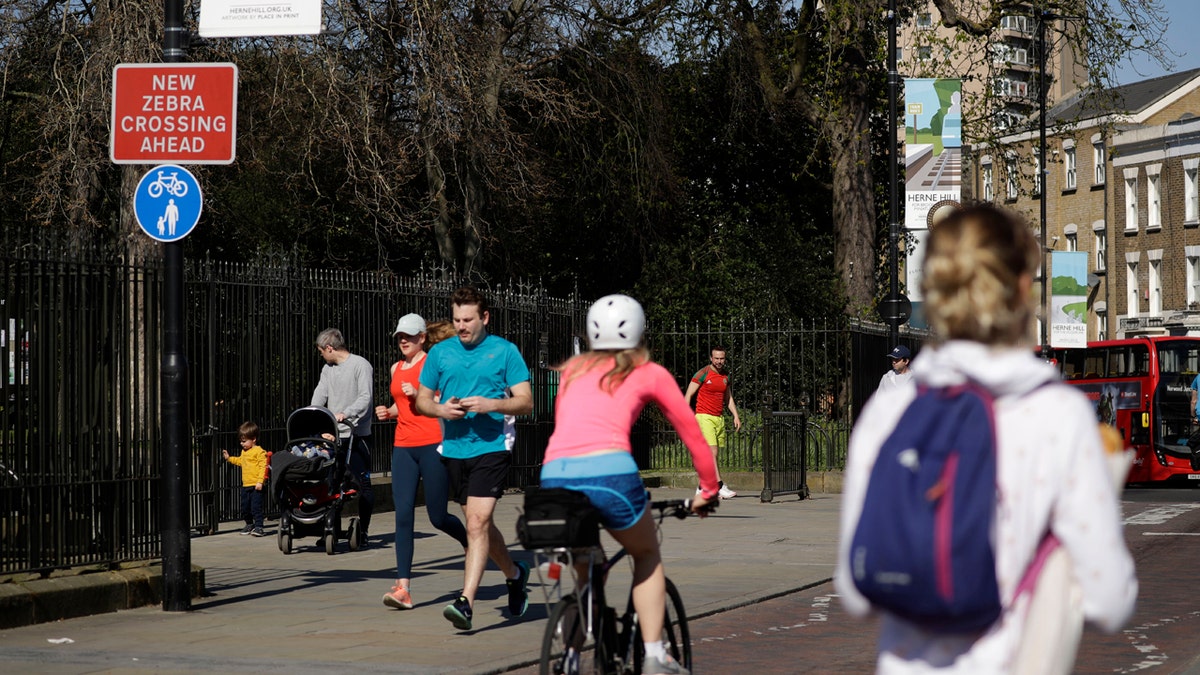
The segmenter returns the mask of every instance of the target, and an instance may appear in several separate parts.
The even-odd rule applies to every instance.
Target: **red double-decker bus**
[[[1080,389],[1095,403],[1098,418],[1116,427],[1136,453],[1127,483],[1200,480],[1200,452],[1194,454],[1188,440],[1197,431],[1190,399],[1192,384],[1200,370],[1200,337],[1155,337],[1092,342],[1082,349],[1052,349],[1050,353],[1067,383]]]

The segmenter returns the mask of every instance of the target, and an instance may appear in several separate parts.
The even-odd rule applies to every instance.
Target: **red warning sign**
[[[110,156],[116,164],[228,164],[234,162],[236,139],[237,68],[233,63],[196,63],[192,64],[119,64],[114,69],[114,76]]]

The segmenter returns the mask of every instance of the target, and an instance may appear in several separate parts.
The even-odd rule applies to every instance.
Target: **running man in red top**
[[[705,439],[713,453],[715,464],[720,447],[725,445],[725,422],[722,413],[727,406],[732,415],[735,430],[740,430],[741,423],[736,404],[732,396],[729,376],[727,371],[726,348],[714,345],[710,350],[710,365],[704,367],[693,376],[685,393],[685,397],[689,404],[696,396],[695,415]],[[730,499],[738,494],[719,480],[720,487],[719,494],[721,499]]]

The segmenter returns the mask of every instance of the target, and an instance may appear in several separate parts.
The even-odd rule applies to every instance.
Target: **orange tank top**
[[[413,447],[437,444],[442,441],[442,429],[437,419],[424,416],[417,412],[415,405],[415,396],[410,398],[403,392],[402,383],[407,382],[416,390],[420,389],[419,376],[426,361],[424,357],[419,363],[408,369],[403,368],[403,362],[398,363],[393,370],[390,391],[395,402],[398,414],[393,445],[401,447]]]

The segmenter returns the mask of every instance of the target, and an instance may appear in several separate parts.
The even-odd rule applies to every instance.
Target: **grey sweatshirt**
[[[348,424],[353,424],[353,436],[369,436],[371,432],[371,414],[373,410],[373,369],[369,362],[361,356],[351,354],[344,362],[337,365],[327,364],[322,368],[318,384],[313,393],[310,405],[323,406],[335,414],[340,413],[344,414]],[[343,429],[342,434],[343,439],[349,435]]]

